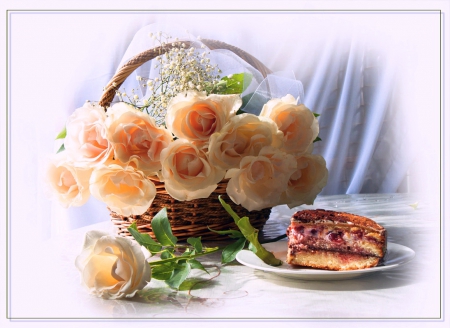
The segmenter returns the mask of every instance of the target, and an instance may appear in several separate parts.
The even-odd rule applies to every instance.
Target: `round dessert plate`
[[[287,241],[277,241],[279,242],[269,243],[263,245],[267,250],[272,252],[278,258],[283,261],[282,265],[277,267],[271,266],[266,264],[251,251],[247,250],[240,251],[236,256],[237,261],[246,266],[256,269],[276,274],[280,276],[296,279],[309,280],[339,280],[350,279],[374,272],[388,270],[411,261],[415,257],[415,252],[408,247],[393,243],[387,243],[387,251],[383,263],[375,267],[365,269],[344,271],[334,271],[324,270],[302,267],[295,267],[286,263],[287,245]]]

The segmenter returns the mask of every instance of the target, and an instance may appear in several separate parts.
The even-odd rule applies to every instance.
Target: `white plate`
[[[415,252],[408,247],[393,243],[387,243],[387,251],[383,263],[375,267],[365,269],[345,271],[331,271],[300,267],[294,267],[286,263],[287,245],[287,241],[280,241],[262,245],[268,250],[274,253],[276,257],[283,261],[282,266],[274,267],[266,264],[252,252],[248,250],[241,250],[236,256],[237,261],[246,266],[272,273],[282,276],[295,279],[312,280],[341,280],[354,278],[362,275],[380,271],[388,270],[411,261],[415,257]]]

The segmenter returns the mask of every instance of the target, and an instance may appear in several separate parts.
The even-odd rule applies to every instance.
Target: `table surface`
[[[86,230],[102,230],[114,233],[112,224],[108,221],[74,230],[64,236],[37,244],[26,258],[19,258],[20,250],[12,244],[12,257],[10,265],[10,317],[14,319],[73,318],[166,318],[171,319],[208,318],[309,319],[326,318],[431,319],[439,317],[441,300],[440,223],[439,211],[433,211],[425,200],[417,195],[405,194],[371,194],[367,195],[343,195],[318,197],[314,205],[300,208],[321,208],[354,213],[370,217],[387,228],[388,241],[407,246],[415,251],[415,258],[410,262],[401,266],[348,280],[332,281],[314,281],[291,279],[244,266],[236,262],[226,265],[220,265],[220,254],[209,255],[203,262],[211,275],[195,270],[191,274],[191,281],[199,282],[189,290],[176,291],[169,288],[162,281],[152,280],[145,289],[130,300],[104,300],[88,294],[81,284],[79,274],[74,265],[75,258],[80,252]],[[269,220],[262,232],[265,239],[283,234],[295,209],[280,206],[273,209]]]

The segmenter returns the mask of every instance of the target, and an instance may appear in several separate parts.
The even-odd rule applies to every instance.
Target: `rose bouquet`
[[[231,50],[266,76],[268,69],[253,57],[239,49],[217,41],[205,40],[201,43],[174,39],[160,32],[149,35],[161,45],[141,53],[121,67],[106,87],[99,102],[87,102],[69,117],[64,129],[57,137],[63,143],[49,164],[47,174],[51,195],[65,206],[83,206],[91,195],[105,203],[110,210],[113,222],[119,227],[119,234],[132,236],[135,240],[94,231],[87,232],[81,254],[76,259],[75,264],[81,275],[82,284],[94,295],[110,299],[132,297],[152,279],[163,280],[170,288],[179,289],[193,268],[208,272],[196,258],[222,250],[222,264],[233,261],[237,253],[247,245],[267,264],[276,266],[282,263],[258,242],[258,230],[268,218],[271,207],[286,204],[290,207],[312,203],[327,181],[328,172],[323,157],[311,153],[319,132],[317,116],[290,94],[262,100],[256,92],[243,95],[253,77],[249,73],[225,74],[209,59],[210,50],[218,47]],[[135,76],[139,87],[129,92],[120,88],[125,79],[139,66],[152,58],[159,73],[156,77]],[[223,248],[203,246],[201,240],[205,237],[230,235],[236,241]],[[141,87],[146,90],[144,97],[137,94]],[[251,103],[253,114],[245,111]],[[158,256],[158,260],[148,261],[151,256]],[[177,243],[180,237],[187,242],[182,244]]]
[[[233,209],[243,216],[265,211],[266,220],[271,207],[286,204],[290,207],[311,203],[326,184],[328,172],[322,156],[312,154],[313,143],[318,140],[319,127],[316,115],[290,94],[269,100],[263,104],[259,115],[244,113],[242,94],[252,77],[245,73],[220,76],[221,70],[210,62],[208,49],[202,44],[196,48],[193,42],[173,40],[161,34],[150,35],[160,41],[160,47],[153,49],[150,57],[156,60],[160,76],[151,79],[137,76],[138,83],[148,89],[148,96],[140,97],[133,90],[129,96],[114,79],[108,84],[99,103],[87,102],[70,116],[58,139],[63,139],[63,145],[48,168],[48,178],[54,196],[65,206],[82,206],[91,195],[105,203],[112,212],[113,221],[118,219],[125,228],[138,221],[139,229],[152,227],[141,220],[150,218],[164,207],[169,207],[168,215],[176,211],[169,208],[175,204],[193,204],[193,213],[174,213],[179,216],[193,216],[195,222],[207,229],[215,226],[201,219],[214,203],[219,204],[216,194],[222,194],[234,203]],[[200,234],[196,227],[186,234],[186,222],[173,231],[185,236]],[[222,228],[232,224],[224,213]],[[104,101],[112,94],[117,96],[117,102]],[[203,198],[208,203],[196,203]]]

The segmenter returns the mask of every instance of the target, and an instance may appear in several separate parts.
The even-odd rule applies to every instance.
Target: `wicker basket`
[[[157,189],[157,194],[150,208],[141,215],[123,216],[111,211],[111,220],[118,229],[118,234],[124,236],[131,236],[127,229],[135,221],[140,232],[149,234],[154,237],[151,227],[151,221],[154,215],[166,206],[173,233],[182,241],[189,237],[202,236],[202,240],[219,240],[225,237],[209,230],[219,230],[236,229],[234,221],[223,208],[218,199],[219,194],[227,202],[240,217],[248,216],[253,226],[258,229],[262,229],[270,214],[270,208],[251,212],[240,206],[233,203],[226,193],[227,180],[222,180],[215,191],[207,198],[198,199],[191,201],[177,201],[166,192],[163,182],[153,180]],[[101,106],[107,108],[114,98],[116,91],[133,71],[143,64],[170,49],[171,44],[164,48],[158,47],[142,52],[134,57],[118,70],[108,84],[99,102]],[[271,71],[254,57],[240,49],[220,41],[205,39],[200,40],[210,49],[223,49],[230,50],[259,71],[265,78]],[[191,42],[184,41],[188,48]]]
[[[240,217],[248,216],[253,226],[258,229],[262,228],[269,217],[271,211],[270,208],[257,211],[250,212],[241,206],[234,204],[225,192],[227,181],[223,180],[219,184],[218,188],[207,198],[202,198],[191,201],[178,201],[171,197],[164,189],[164,183],[160,182],[156,182],[157,194],[151,206],[144,214],[125,217],[111,211],[111,220],[118,230],[118,234],[124,236],[131,236],[127,229],[135,221],[141,233],[147,233],[154,237],[151,227],[151,221],[154,215],[160,211],[163,207],[166,207],[173,234],[181,240],[184,240],[190,237],[201,236],[203,240],[218,240],[229,237],[222,236],[210,230],[225,230],[237,228],[233,220],[223,208],[218,199],[219,195],[227,202]]]

